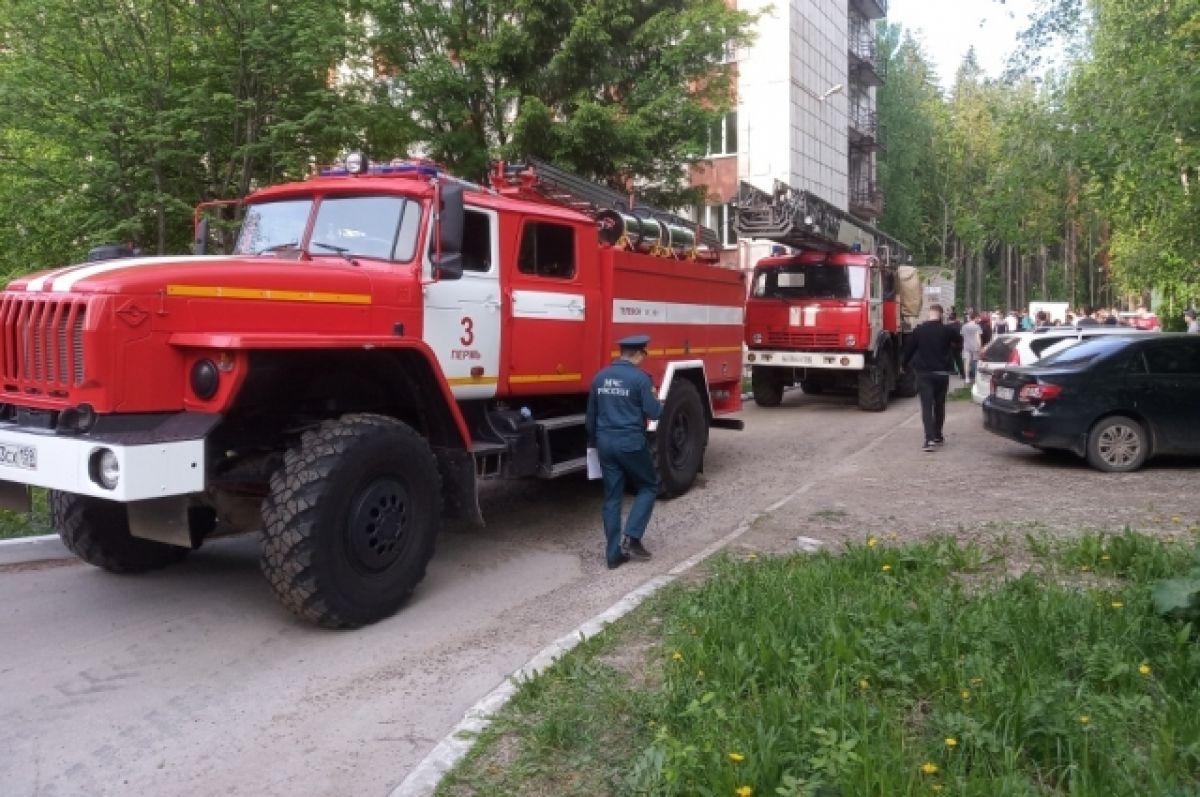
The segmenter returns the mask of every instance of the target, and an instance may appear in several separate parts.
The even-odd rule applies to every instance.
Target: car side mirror
[[[463,271],[463,257],[462,253],[465,222],[464,189],[459,183],[442,183],[439,191],[440,201],[436,231],[440,248],[433,261],[434,278],[451,280],[461,278]]]

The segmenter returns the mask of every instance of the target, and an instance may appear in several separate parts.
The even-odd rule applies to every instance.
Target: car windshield
[[[1126,347],[1132,340],[1127,337],[1114,335],[1112,336],[1101,336],[1086,340],[1042,359],[1038,362],[1039,366],[1054,366],[1059,365],[1080,366],[1108,356]]]
[[[753,296],[760,298],[805,299],[825,298],[844,299],[860,299],[865,296],[867,267],[863,266],[833,266],[818,264],[797,264],[760,269],[754,277]]]
[[[422,208],[417,202],[397,196],[373,196],[369,197],[332,197],[320,201],[307,249],[313,257],[364,257],[405,262],[414,258]],[[313,205],[311,198],[255,204],[248,207],[235,252],[244,255],[254,255],[300,247]]]

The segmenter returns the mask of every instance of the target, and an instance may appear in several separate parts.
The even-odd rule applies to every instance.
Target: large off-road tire
[[[888,357],[872,358],[858,375],[857,398],[859,408],[864,411],[875,412],[881,412],[887,409],[890,389],[891,375]]]
[[[1149,456],[1151,446],[1149,436],[1144,426],[1131,418],[1120,416],[1112,416],[1099,421],[1089,432],[1087,444],[1087,461],[1092,467],[1105,472],[1122,473],[1135,471],[1141,467]]]
[[[911,398],[918,395],[917,376],[915,370],[909,367],[897,376],[894,392],[895,396],[903,398]]]
[[[678,379],[671,385],[655,435],[655,456],[660,482],[660,496],[669,498],[681,495],[689,490],[701,468],[708,439],[708,427],[706,415],[699,394],[694,385],[684,379]]]
[[[327,628],[354,628],[393,615],[424,576],[441,522],[441,484],[436,460],[427,442],[410,426],[386,416],[355,414],[328,421],[305,433],[299,443],[285,454],[283,465],[270,479],[270,493],[263,505],[263,537],[261,567],[279,601],[295,615]]]
[[[51,522],[67,548],[85,562],[113,573],[136,573],[161,568],[182,560],[190,552],[189,548],[165,544],[135,537],[130,532],[127,510],[125,504],[64,492],[50,491],[48,498]]]
[[[756,404],[763,407],[775,407],[781,405],[783,394],[783,381],[778,370],[773,368],[754,366],[752,370],[751,377],[752,393]]]
[[[804,394],[809,395],[823,395],[826,391],[826,387],[824,383],[814,378],[809,378],[801,381],[800,385]]]

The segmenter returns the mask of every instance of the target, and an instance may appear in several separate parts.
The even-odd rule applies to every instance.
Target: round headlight
[[[206,401],[214,397],[219,389],[219,371],[217,365],[208,358],[195,362],[191,370],[190,382],[193,393],[200,399]]]
[[[92,455],[90,463],[91,476],[94,482],[111,491],[117,487],[120,475],[120,466],[117,457],[111,449],[98,449]]]

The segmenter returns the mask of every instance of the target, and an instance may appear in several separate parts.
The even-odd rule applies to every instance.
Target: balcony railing
[[[878,217],[882,215],[884,206],[884,198],[883,193],[873,181],[865,180],[859,180],[851,184],[849,202],[851,213],[864,218]]]
[[[849,112],[849,137],[851,146],[857,149],[870,149],[876,147],[879,142],[879,128],[877,112],[867,107],[859,105],[851,105]]]
[[[851,0],[850,6],[868,19],[875,19],[887,16],[888,4],[887,0]]]
[[[850,20],[848,43],[849,65],[852,79],[864,86],[880,86],[886,78],[886,65],[880,54],[873,25],[865,18],[852,14]]]

